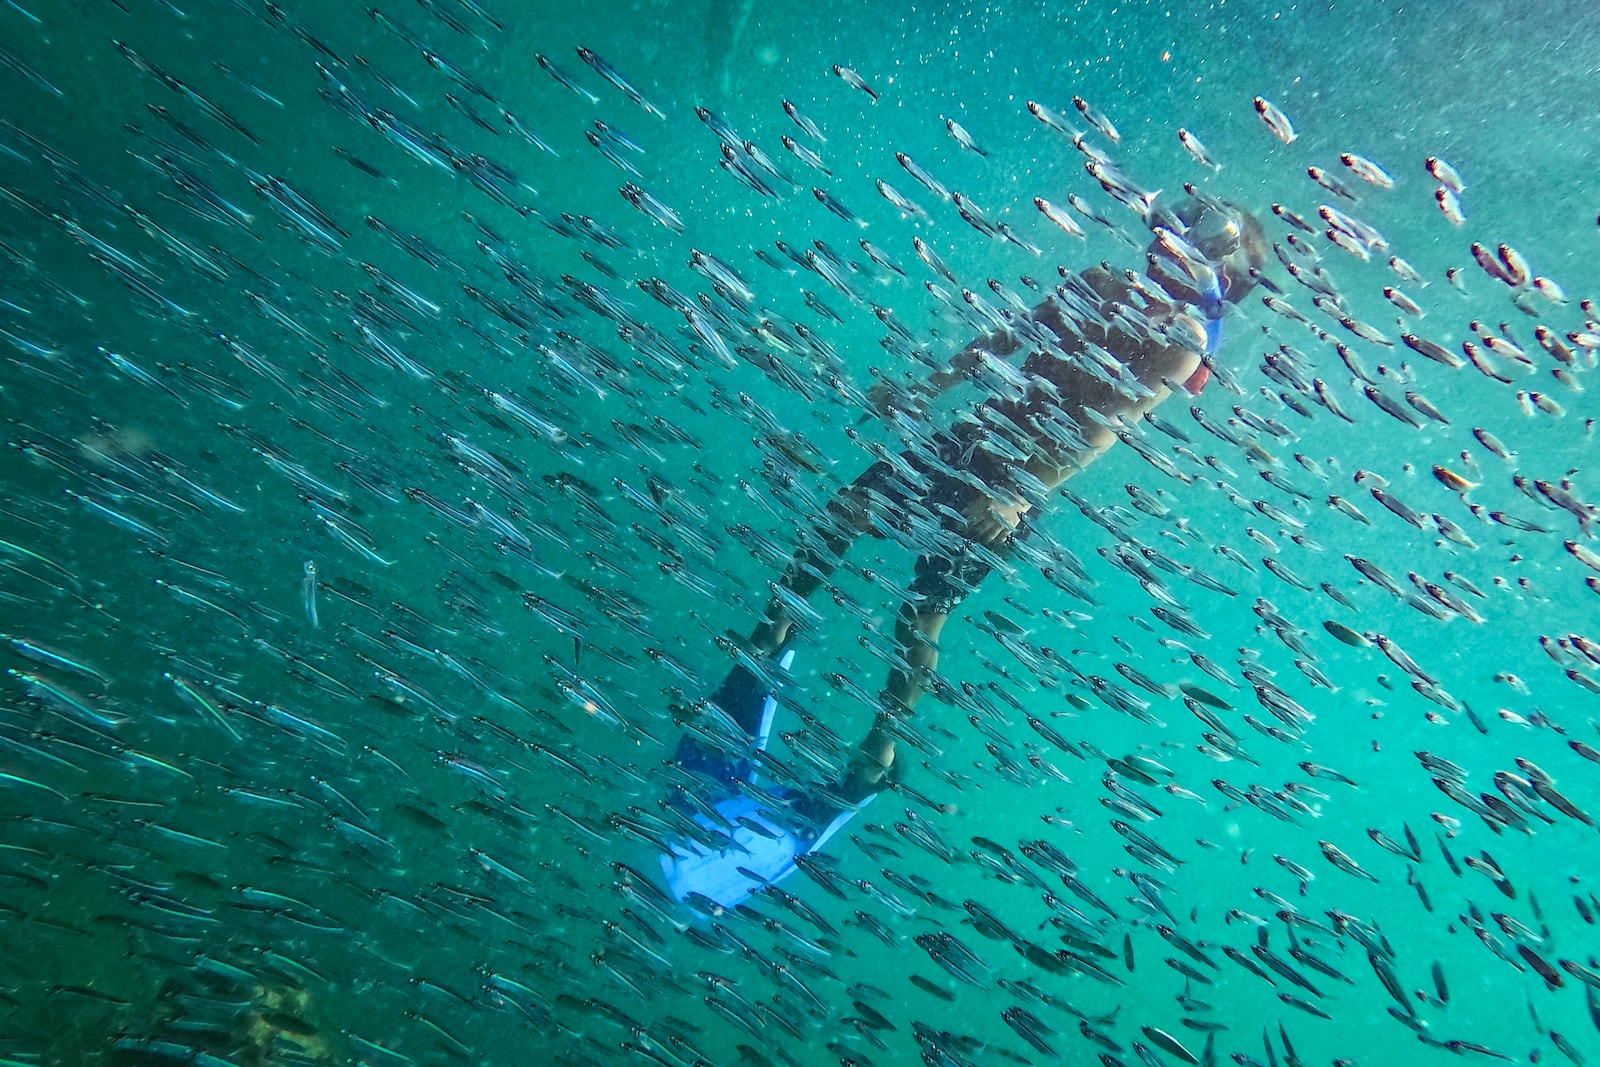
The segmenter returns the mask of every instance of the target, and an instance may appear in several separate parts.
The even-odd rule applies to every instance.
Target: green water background
[[[626,276],[657,274],[692,290],[686,255],[701,246],[736,265],[776,311],[805,315],[793,281],[772,274],[748,253],[817,237],[848,251],[857,233],[802,194],[761,205],[715,170],[715,139],[692,116],[704,102],[777,154],[787,97],[828,133],[829,187],[869,223],[873,241],[915,267],[909,244],[920,232],[964,278],[1048,275],[1127,250],[1107,239],[1081,249],[1056,243],[1042,262],[970,231],[947,210],[935,224],[906,225],[877,200],[871,180],[915,191],[892,158],[905,151],[1041,242],[1032,195],[1092,194],[1078,154],[1024,109],[1027,98],[1065,110],[1080,93],[1121,128],[1117,159],[1152,186],[1201,177],[1174,135],[1193,129],[1225,167],[1209,186],[1251,204],[1316,205],[1302,168],[1354,150],[1389,167],[1399,186],[1369,195],[1361,213],[1429,278],[1430,335],[1446,344],[1515,313],[1466,257],[1471,238],[1514,245],[1577,297],[1593,274],[1593,17],[1577,4],[995,10],[958,5],[753,9],[736,41],[726,27],[738,11],[685,5],[564,5],[561,10],[499,11],[508,28],[484,51],[452,41],[451,56],[549,137],[560,160],[502,138],[493,147],[538,188],[541,211],[586,213],[626,233],[640,250]],[[19,323],[64,351],[63,384],[23,365],[7,372],[9,437],[74,440],[99,424],[138,428],[249,514],[165,517],[175,555],[230,576],[246,600],[282,617],[245,627],[183,608],[150,581],[180,573],[62,496],[62,474],[7,451],[7,536],[61,560],[79,578],[78,596],[18,577],[3,629],[62,647],[112,677],[139,746],[196,779],[94,762],[69,790],[160,802],[159,820],[229,842],[227,850],[187,850],[144,834],[132,820],[158,816],[132,806],[37,808],[35,798],[8,794],[7,843],[42,851],[49,886],[8,892],[7,977],[18,1001],[3,1037],[64,1063],[126,1026],[183,960],[109,919],[118,913],[97,863],[307,897],[351,925],[339,936],[272,933],[326,978],[315,1008],[324,1031],[347,1027],[430,1060],[407,1008],[437,1012],[471,1035],[480,1056],[511,1063],[569,1043],[403,984],[406,976],[471,985],[471,965],[488,961],[551,994],[602,995],[643,1019],[680,1015],[713,1025],[695,1000],[661,992],[644,1003],[589,968],[615,854],[575,847],[552,819],[531,832],[448,813],[437,835],[388,816],[398,855],[360,861],[314,816],[228,803],[221,784],[305,787],[308,774],[332,775],[374,811],[419,798],[445,815],[472,787],[432,763],[445,743],[413,723],[287,677],[262,636],[354,684],[367,684],[334,633],[360,617],[325,596],[319,632],[299,621],[301,564],[310,558],[460,632],[432,635],[574,730],[568,741],[645,775],[672,732],[654,710],[671,680],[649,670],[591,669],[592,678],[661,742],[626,740],[581,718],[551,688],[543,655],[569,655],[568,645],[490,583],[480,598],[497,633],[456,622],[438,588],[457,567],[426,542],[428,533],[486,562],[486,545],[417,507],[374,507],[362,520],[394,566],[378,574],[317,531],[292,491],[218,423],[244,424],[329,478],[338,454],[271,385],[244,377],[253,398],[242,413],[194,404],[186,411],[106,374],[93,346],[202,366],[224,357],[196,331],[133,313],[127,298],[59,229],[11,210],[4,221],[47,275],[89,297],[89,306]],[[1186,595],[1227,663],[1240,644],[1294,669],[1247,603],[1259,594],[1311,630],[1323,616],[1388,632],[1492,727],[1480,740],[1460,721],[1436,727],[1422,720],[1432,705],[1377,682],[1389,663],[1315,635],[1337,695],[1295,690],[1320,717],[1310,736],[1316,760],[1351,774],[1314,829],[1283,826],[1249,810],[1224,817],[1210,777],[1275,786],[1306,756],[1260,740],[1261,769],[1209,764],[1191,751],[1197,731],[1174,704],[1166,732],[1101,709],[1069,721],[1072,735],[1117,753],[1145,747],[1209,800],[1205,809],[1167,799],[1159,836],[1189,861],[1172,881],[1199,937],[1247,943],[1223,918],[1255,885],[1293,896],[1279,852],[1318,871],[1306,907],[1374,916],[1398,949],[1407,984],[1426,985],[1427,961],[1445,960],[1454,998],[1435,1026],[1522,1055],[1533,1045],[1524,998],[1548,1024],[1595,1046],[1575,989],[1547,997],[1448,920],[1467,901],[1501,903],[1486,879],[1446,874],[1434,847],[1420,868],[1437,905],[1428,917],[1405,885],[1403,865],[1361,839],[1446,809],[1410,754],[1430,748],[1473,769],[1476,789],[1515,755],[1528,755],[1583,792],[1585,767],[1549,731],[1523,731],[1492,716],[1536,708],[1591,738],[1593,695],[1567,684],[1539,651],[1534,636],[1587,631],[1596,616],[1582,573],[1553,536],[1442,552],[1371,505],[1349,476],[1364,467],[1384,474],[1416,508],[1454,502],[1425,476],[1486,426],[1519,451],[1517,468],[1542,478],[1585,467],[1586,396],[1563,396],[1565,420],[1527,420],[1506,388],[1423,366],[1427,396],[1455,416],[1451,427],[1414,433],[1349,395],[1358,433],[1324,416],[1292,447],[1320,464],[1378,523],[1372,531],[1319,507],[1304,510],[1309,536],[1328,551],[1287,557],[1313,583],[1358,584],[1339,554],[1370,556],[1395,575],[1453,567],[1489,589],[1496,575],[1527,575],[1534,592],[1495,594],[1491,622],[1440,625],[1365,587],[1358,618],[1319,597],[1228,569],[1204,548],[1169,550],[1221,575],[1242,595]],[[317,99],[306,47],[221,5],[180,18],[156,5],[41,9],[5,23],[7,42],[68,94],[55,100],[7,82],[8,117],[80,163],[83,173],[153,214],[162,183],[129,160],[127,124],[176,105],[108,45],[114,36],[246,115],[266,143],[232,146],[246,164],[288,178],[342,220],[354,255],[406,277],[413,265],[359,224],[372,213],[427,235],[461,263],[475,259],[464,209],[508,234],[546,277],[584,271],[572,244],[407,160]],[[853,413],[809,406],[747,372],[684,383],[704,416],[667,397],[571,402],[568,423],[598,443],[558,455],[531,440],[498,439],[533,474],[568,468],[608,488],[613,477],[639,481],[599,445],[614,418],[681,422],[704,446],[668,454],[661,471],[696,487],[695,463],[724,480],[692,491],[713,528],[750,521],[787,536],[730,486],[752,463],[749,427],[731,396],[741,389],[838,462],[808,490],[818,496],[866,462],[843,435]],[[471,384],[512,387],[534,370],[489,356],[448,325],[412,342],[469,388],[453,398],[390,376],[388,408],[317,428],[394,466],[403,484],[456,486],[424,436],[469,425]],[[1087,871],[1126,861],[1095,802],[1097,768],[1051,755],[1076,781],[1018,790],[985,772],[982,735],[948,717],[959,739],[940,760],[973,778],[940,828],[952,841],[1057,834],[1037,817],[1059,811],[1082,835],[1060,836]],[[1328,1024],[1289,1013],[1243,972],[1226,972],[1214,998],[1243,1048],[1257,1027],[1285,1016],[1306,1060],[1417,1056],[1415,1041],[1381,1013],[1385,998],[1353,954]],[[628,563],[652,638],[710,680],[721,672],[711,634],[747,629],[772,570],[730,543],[707,572],[720,595],[696,599],[658,572],[648,551]],[[346,759],[278,741],[246,751],[195,722],[160,677],[176,654],[206,662],[241,690],[303,710],[351,742]],[[1564,900],[1594,839],[1571,823],[1515,839],[1468,828],[1455,852],[1486,848],[1542,901],[1563,953],[1577,957],[1586,931]],[[482,847],[517,864],[538,890],[499,885],[531,932],[460,920],[420,929],[370,896],[465,878],[465,849]],[[1121,450],[1073,487],[1092,501],[1123,499],[1120,486],[1161,485],[1194,539],[1261,555],[1242,531],[1253,522],[1205,487],[1168,484]],[[996,1018],[1007,998],[962,990],[959,1027],[950,1008],[910,988],[904,970],[933,972],[910,945],[888,954],[863,941],[830,967],[895,991],[915,1017],[1020,1046]],[[1095,620],[1056,645],[1206,684],[1127,617],[1147,619],[1143,593],[1105,566]],[[283,284],[309,318],[336,327],[327,294],[365,284],[278,231],[262,210],[259,240],[229,249]],[[466,140],[472,126],[437,99],[446,84],[356,9],[298,12],[320,36],[433,93],[428,122]],[[857,649],[855,622],[816,636],[792,696],[847,737],[866,727],[866,710],[842,699],[819,676],[846,669],[870,689],[877,666]],[[1165,945],[1144,929],[1134,933],[1139,966],[1122,990],[1082,986],[1067,995],[1133,1022],[1177,1029]],[[637,216],[615,193],[622,177],[581,139],[581,126],[600,115],[647,145],[642,183],[686,217],[681,239]],[[597,789],[524,757],[506,782],[526,809],[561,804],[594,815],[639,801],[648,789],[609,769]],[[305,353],[252,318],[236,286],[188,276],[168,294],[198,309],[208,328],[242,334],[291,369]],[[1033,897],[907,851],[945,897],[989,899],[1001,913],[1038,921]],[[847,318],[826,335],[859,380],[883,362],[880,325],[863,310],[812,286]],[[622,68],[670,116],[664,123],[632,107],[580,66],[573,45],[589,45]],[[1469,224],[1460,231],[1441,218],[1420,160],[1444,155],[1467,177]],[[983,681],[1005,654],[974,631],[951,629],[942,666],[952,677]],[[962,609],[1032,612],[1062,599],[1039,579],[996,582]],[[1379,266],[1335,262],[1356,309],[1385,322]],[[919,285],[888,283],[872,291],[906,323],[933,322]],[[1315,855],[1317,838],[1335,841],[1382,877],[1382,885],[1350,881]],[[1262,130],[1249,99],[1258,93],[1285,107],[1302,133],[1289,147]],[[1047,527],[1087,560],[1104,533],[1063,507]],[[1478,500],[1532,514],[1481,449]],[[541,519],[575,536],[574,553],[549,565],[581,574],[583,549],[616,553],[575,530],[559,499]],[[268,833],[339,873],[289,872],[251,834]],[[219,57],[286,105],[274,110],[217,80],[208,63]],[[92,986],[134,1003],[131,1010],[41,995],[55,983]],[[532,64],[542,50],[603,98],[595,108]],[[450,674],[390,657],[469,715]],[[974,157],[946,135],[941,115],[959,118],[991,154]],[[883,93],[874,105],[827,72],[848,63]],[[49,178],[6,160],[8,186],[37,196]],[[397,179],[378,185],[330,151],[336,143]],[[680,972],[739,965],[675,947]],[[961,930],[1002,973],[1021,973],[1003,949]],[[403,784],[359,746],[373,745],[412,774]],[[621,1032],[590,1018],[577,1026],[614,1049]],[[1257,308],[1232,333],[1284,328]],[[875,867],[847,846],[839,854],[852,878]],[[1503,670],[1528,678],[1527,698],[1492,681]],[[1469,293],[1456,295],[1440,276],[1465,265]],[[600,630],[599,641],[637,652],[643,641]],[[650,851],[623,840],[615,848],[638,867]],[[579,333],[610,344],[605,324],[589,318]],[[910,564],[876,543],[886,574]],[[538,591],[581,608],[559,583]],[[198,900],[226,894],[192,879]],[[1190,844],[1198,835],[1228,846],[1214,852]]]

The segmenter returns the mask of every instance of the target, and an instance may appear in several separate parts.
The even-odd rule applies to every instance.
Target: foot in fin
[[[710,803],[719,817],[716,821],[704,812],[684,812],[710,834],[728,836],[731,845],[716,852],[701,842],[674,839],[669,852],[661,856],[661,869],[673,897],[699,907],[731,908],[765,885],[781,881],[795,871],[794,857],[818,850],[883,788],[889,770],[864,757],[856,759],[838,783],[798,793],[782,788],[776,793],[788,803],[762,803],[744,791],[725,793]],[[766,684],[747,667],[738,663],[710,698],[749,734],[755,751],[765,749],[777,705]],[[785,648],[774,658],[778,666],[786,670],[794,659],[794,649]],[[682,749],[687,746],[691,755],[701,750],[688,738],[680,747],[679,762],[691,766]],[[749,770],[736,776],[755,782],[758,771],[753,764],[740,763]],[[731,772],[709,775],[712,781],[726,782]]]
[[[820,831],[827,826],[841,813],[858,809],[884,789],[895,779],[894,766],[886,767],[858,753],[839,780],[831,784],[817,787],[793,800],[791,806]]]

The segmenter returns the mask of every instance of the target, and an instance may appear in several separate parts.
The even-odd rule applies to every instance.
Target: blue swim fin
[[[766,885],[780,882],[796,870],[795,857],[817,851],[875,797],[868,797],[858,805],[833,810],[829,823],[819,826],[794,807],[786,806],[776,811],[743,794],[733,794],[712,805],[720,816],[733,826],[732,845],[717,852],[690,840],[671,841],[672,853],[661,856],[661,866],[668,890],[680,902],[701,903],[707,900],[722,908],[732,908]],[[705,814],[696,814],[695,821],[709,831],[717,831],[714,822]]]
[[[765,803],[736,788],[726,775],[704,775],[709,787],[720,782],[720,794],[710,805],[722,822],[699,810],[684,812],[712,838],[729,837],[731,845],[716,851],[698,840],[670,840],[672,851],[661,856],[661,867],[669,890],[676,900],[732,908],[763,886],[781,881],[797,869],[793,858],[818,850],[871,799],[842,808],[785,788],[776,792],[778,803]],[[739,664],[710,697],[750,734],[753,751],[765,751],[778,702],[757,676]],[[754,761],[738,761],[736,776],[751,784],[760,784]],[[792,648],[781,652],[777,664],[787,670],[796,654]],[[692,765],[683,758],[680,744],[680,762],[704,773],[705,764]]]

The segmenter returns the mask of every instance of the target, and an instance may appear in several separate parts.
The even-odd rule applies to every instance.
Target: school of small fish
[[[1600,317],[1586,278],[1547,277],[1538,252],[1474,215],[1471,183],[1441,155],[1312,127],[1281,83],[1223,115],[1179,112],[1141,123],[1069,78],[1013,101],[1009,126],[908,96],[888,69],[816,55],[803,85],[761,79],[738,100],[695,98],[670,65],[589,39],[530,41],[491,0],[388,0],[343,12],[292,0],[109,0],[95,6],[8,0],[0,31],[0,403],[7,441],[0,532],[0,1065],[77,1064],[1029,1064],[1338,1064],[1480,1060],[1600,1063],[1600,490],[1590,469]],[[791,878],[730,909],[670,898],[656,857],[705,830],[664,798],[689,780],[668,756],[744,646],[805,523],[869,462],[925,442],[942,414],[881,409],[873,388],[933,371],[973,336],[1013,330],[1068,273],[1100,262],[1141,270],[1155,193],[1188,184],[1255,206],[1273,244],[1268,281],[1233,318],[1209,388],[1113,428],[1124,447],[1059,491],[1055,509],[955,620],[931,699],[903,726],[908,772]],[[835,779],[870,714],[914,555],[892,540],[859,549],[812,603],[788,603],[803,635],[762,773],[789,784]],[[961,404],[1017,384],[999,361],[972,377]],[[1138,145],[1160,136],[1180,166],[1152,175]],[[1038,169],[1006,171],[1024,139]],[[195,45],[200,25],[232,52]],[[1217,150],[1259,141],[1250,161]]]

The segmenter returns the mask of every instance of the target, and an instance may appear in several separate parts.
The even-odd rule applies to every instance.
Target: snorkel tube
[[[1204,319],[1205,355],[1209,358],[1220,348],[1228,278],[1225,260],[1239,250],[1241,233],[1239,223],[1227,206],[1210,198],[1190,194],[1175,204],[1156,202],[1147,218],[1154,236],[1147,250],[1147,275],[1170,297],[1199,311]]]
[[[1200,312],[1205,343],[1201,370],[1191,392],[1198,392],[1210,375],[1210,361],[1222,346],[1222,315],[1226,314],[1226,300],[1230,280],[1227,261],[1240,247],[1240,223],[1227,205],[1202,194],[1190,194],[1175,203],[1156,200],[1147,218],[1153,237],[1146,251],[1147,275],[1171,298]]]

